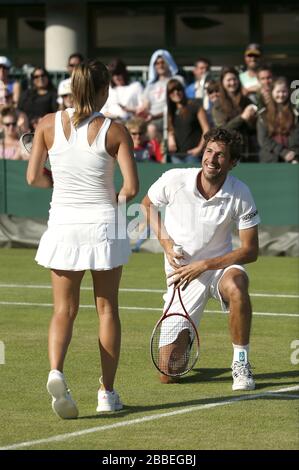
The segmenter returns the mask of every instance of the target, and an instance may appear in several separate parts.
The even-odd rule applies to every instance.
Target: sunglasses
[[[256,59],[260,57],[259,55],[255,54],[246,54],[246,57],[255,58],[256,58]]]
[[[35,75],[34,74],[33,79],[42,78],[46,77],[46,74],[38,74],[40,75]]]
[[[7,123],[2,123],[7,127],[11,126],[15,127],[17,124],[17,122],[9,122]]]

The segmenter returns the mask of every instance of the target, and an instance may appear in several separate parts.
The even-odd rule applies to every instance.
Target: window
[[[282,12],[270,13],[265,12],[263,16],[263,37],[265,45],[299,45],[299,7],[296,13],[296,10],[292,13],[289,12],[287,13],[283,11]]]
[[[43,17],[22,17],[17,19],[18,31],[18,47],[25,48],[40,49],[44,47],[44,37],[45,21]]]
[[[0,48],[6,48],[7,46],[7,19],[5,18],[0,18]]]
[[[224,46],[240,44],[244,45],[248,42],[249,32],[248,16],[246,11],[226,12],[215,9],[203,8],[196,9],[192,8],[178,9],[176,16],[176,40],[177,46],[200,46]]]
[[[124,7],[114,8],[104,7],[96,11],[96,24],[95,47],[99,48],[118,47],[122,48],[127,47],[146,46],[161,47],[165,44],[164,35],[164,13],[157,5],[157,8],[150,7],[146,8],[139,7],[125,8]]]

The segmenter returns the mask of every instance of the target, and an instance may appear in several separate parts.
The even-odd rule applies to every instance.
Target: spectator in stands
[[[207,82],[210,78],[210,65],[211,65],[209,60],[205,58],[199,58],[194,65],[193,73],[195,78],[194,82],[187,86],[185,91],[188,99],[193,99],[198,98],[204,101],[207,96],[206,88],[205,86]]]
[[[299,159],[299,129],[298,116],[295,112],[290,100],[290,89],[286,78],[280,77],[273,82],[272,98],[267,105],[265,110],[259,117],[257,127],[258,139],[260,146],[260,161],[264,163],[279,162],[294,163],[298,163]]]
[[[84,58],[82,54],[78,52],[75,52],[70,55],[68,59],[67,68],[69,75],[70,76],[71,76],[74,69],[77,65],[79,65],[84,62]]]
[[[111,74],[111,80],[108,99],[104,107],[101,111],[105,116],[123,121],[127,120],[133,116],[138,106],[140,106],[142,100],[143,88],[141,84],[137,81],[130,82],[129,72],[128,71],[125,63],[119,59],[115,59],[107,66]]]
[[[24,91],[21,95],[19,103],[19,109],[25,112],[29,119],[30,127],[34,128],[39,119],[45,115],[56,111],[58,107],[57,100],[57,94],[56,90],[52,84],[50,77],[46,69],[38,66],[33,71],[31,75],[31,88]]]
[[[74,103],[73,102],[73,96],[71,90],[71,78],[66,78],[68,79],[63,80],[59,83],[58,90],[58,97],[57,101],[59,105],[59,110],[64,110],[68,108],[72,108]]]
[[[249,44],[245,50],[244,59],[246,66],[246,70],[240,74],[240,81],[242,86],[242,90],[243,94],[249,98],[253,103],[256,103],[256,94],[259,90],[260,86],[258,81],[257,72],[261,57],[261,47],[257,44]]]
[[[17,125],[21,134],[22,134],[29,131],[29,123],[27,115],[23,112],[21,111],[17,108],[15,108],[15,109],[17,116]],[[10,108],[14,106],[13,103],[13,94],[9,90],[5,90],[5,96],[4,94],[5,99],[3,104],[2,105],[0,100],[0,112],[5,108],[9,107]],[[1,121],[0,123],[0,128],[1,126]]]
[[[223,67],[220,79],[220,94],[219,98],[214,104],[212,111],[212,115],[216,126],[239,131],[242,135],[244,144],[241,157],[241,161],[253,162],[258,160],[258,150],[256,136],[256,106],[251,102],[249,98],[243,95],[241,89],[241,85],[238,73],[233,67]]]
[[[206,82],[205,87],[208,99],[208,104],[207,109],[205,109],[210,127],[215,127],[215,125],[212,114],[212,110],[215,102],[219,99],[220,93],[219,82],[213,81],[215,80],[211,80]]]
[[[0,90],[1,94],[0,99],[0,103],[5,105],[9,104],[5,101],[5,95],[6,91],[12,96],[13,100],[13,105],[16,106],[19,100],[21,89],[20,83],[17,81],[9,79],[9,70],[11,66],[11,62],[8,58],[4,56],[0,56],[0,80],[1,88]]]
[[[58,97],[57,102],[59,106],[59,109],[66,109],[66,108],[63,102],[62,95],[59,94],[59,90],[61,91],[65,88],[63,87],[68,87],[68,83],[67,81],[68,79],[70,83],[70,78],[74,69],[77,65],[79,65],[84,62],[84,58],[82,54],[78,52],[75,52],[70,55],[67,62],[67,69],[69,77],[60,81],[58,85]],[[68,106],[66,107],[70,107],[72,106]],[[65,99],[68,100],[68,98]]]
[[[264,107],[271,101],[271,97],[273,81],[273,75],[271,67],[267,65],[261,65],[257,71],[257,76],[260,88],[259,89],[256,96],[256,103],[259,109]]]
[[[194,163],[198,162],[204,143],[203,135],[209,130],[209,126],[207,116],[202,104],[202,100],[188,100],[186,96],[183,84],[178,79],[172,79],[168,81],[167,88],[168,125],[168,149],[172,163]]]
[[[166,50],[160,49],[154,52],[151,57],[149,67],[149,79],[143,95],[143,103],[137,110],[137,114],[145,119],[149,123],[148,128],[148,132],[151,138],[157,138],[161,140],[163,128],[163,112],[166,116],[166,89],[168,80],[173,77],[180,78],[183,84],[184,82],[183,77],[178,76],[178,67],[170,53]]]
[[[20,133],[17,123],[17,113],[14,107],[4,107],[1,111],[1,124],[3,129],[3,133],[0,142],[0,159],[14,160],[18,160],[27,159],[22,151],[21,146],[19,141]]]
[[[154,139],[149,140],[146,132],[147,128],[146,122],[141,118],[133,118],[127,122],[126,126],[130,133],[133,141],[134,147],[134,156],[137,162],[154,162],[163,163],[163,155],[162,155],[160,142],[158,140]]]

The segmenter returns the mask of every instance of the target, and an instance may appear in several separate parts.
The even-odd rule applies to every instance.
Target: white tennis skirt
[[[120,230],[115,224],[108,223],[92,224],[84,223],[86,224],[50,224],[42,236],[39,245],[35,259],[37,263],[45,267],[54,269],[75,271],[88,270],[109,270],[127,263],[131,252],[130,246],[125,227]]]

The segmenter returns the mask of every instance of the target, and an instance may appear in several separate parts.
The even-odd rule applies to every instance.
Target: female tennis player
[[[66,384],[63,372],[64,361],[72,335],[73,324],[78,311],[79,303],[80,284],[86,270],[91,270],[96,308],[100,319],[99,344],[102,370],[101,385],[99,390],[97,411],[117,411],[123,407],[119,396],[113,387],[119,358],[121,333],[118,311],[118,292],[123,264],[127,263],[130,251],[125,224],[118,219],[120,201],[128,201],[138,193],[138,180],[133,151],[133,145],[128,132],[122,124],[112,122],[96,111],[102,108],[108,97],[109,72],[99,60],[76,66],[72,78],[72,91],[74,99],[74,107],[45,116],[40,122],[36,130],[27,172],[27,180],[30,185],[46,188],[51,187],[53,178],[53,193],[47,230],[42,236],[35,260],[41,265],[50,269],[53,291],[54,311],[49,330],[49,349],[50,371],[47,384],[48,391],[52,396],[52,408],[57,415],[64,419],[78,417],[78,410]],[[123,186],[117,195],[113,183],[113,176],[116,159],[123,177]],[[44,165],[48,156],[50,161],[52,174],[44,171]]]

